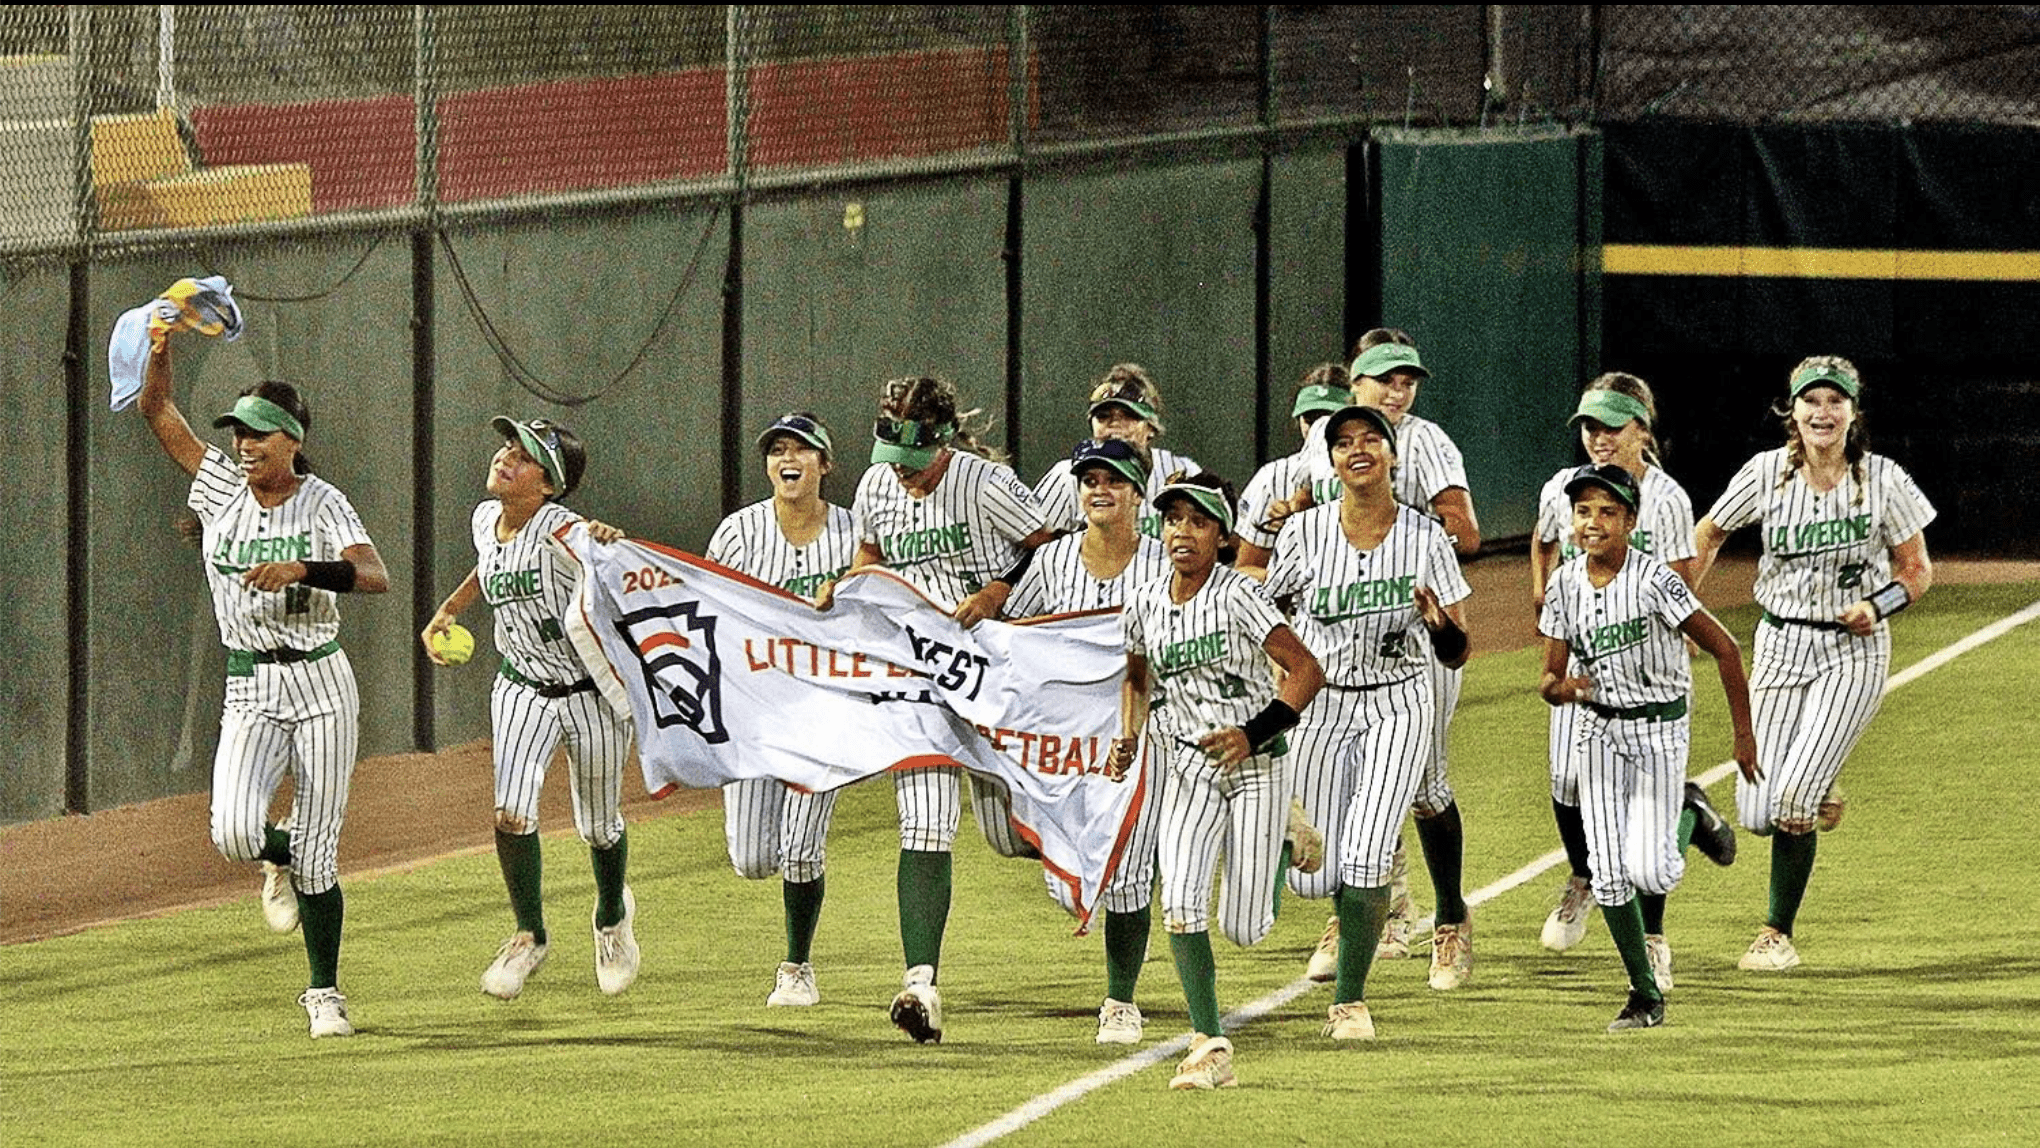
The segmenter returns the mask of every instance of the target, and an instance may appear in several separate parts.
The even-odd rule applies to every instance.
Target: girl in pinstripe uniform
[[[1272,926],[1291,788],[1285,735],[1325,681],[1321,668],[1252,578],[1219,563],[1231,546],[1234,511],[1230,486],[1209,473],[1172,479],[1156,497],[1163,517],[1162,540],[1172,572],[1134,590],[1122,611],[1129,663],[1122,699],[1122,735],[1113,742],[1108,768],[1119,777],[1132,765],[1144,730],[1167,773],[1161,797],[1159,845],[1165,924],[1196,1035],[1170,1086],[1183,1089],[1232,1086],[1232,1045],[1222,1033],[1209,928],[1214,868],[1223,852],[1225,869],[1219,921],[1228,938],[1241,946],[1259,942]],[[1284,675],[1279,691],[1271,677],[1271,659]]]
[[[1716,659],[1734,730],[1734,757],[1747,778],[1757,776],[1756,742],[1751,729],[1747,681],[1735,639],[1697,602],[1687,584],[1659,560],[1630,546],[1641,498],[1634,478],[1620,466],[1587,464],[1565,486],[1580,556],[1559,567],[1546,590],[1538,628],[1546,640],[1540,694],[1550,705],[1577,705],[1572,739],[1594,893],[1629,976],[1630,994],[1609,1031],[1659,1026],[1664,1020],[1663,996],[1650,960],[1637,893],[1667,894],[1684,874],[1678,831],[1690,734],[1688,712],[1691,677],[1683,633]]]
[[[1160,543],[1135,531],[1149,477],[1146,451],[1126,440],[1108,439],[1080,443],[1071,460],[1088,526],[1082,534],[1062,537],[1042,547],[1021,579],[1006,607],[1015,618],[1122,607],[1129,591],[1163,575],[1169,568]],[[1097,1043],[1138,1044],[1145,1021],[1133,998],[1151,930],[1150,908],[1164,771],[1155,767],[1156,755],[1145,758],[1147,795],[1125,848],[1120,867],[1102,893],[1108,992],[1099,1012]]]
[[[585,450],[570,430],[549,420],[496,417],[490,425],[502,438],[485,479],[490,498],[479,503],[470,520],[478,564],[441,605],[420,636],[428,658],[440,666],[449,664],[432,644],[480,596],[495,612],[494,643],[501,656],[491,695],[496,850],[517,925],[480,978],[483,992],[503,1000],[515,999],[549,954],[549,936],[544,922],[538,812],[544,776],[556,748],[564,744],[571,775],[576,829],[590,847],[598,893],[592,921],[598,987],[609,995],[625,991],[638,975],[639,951],[634,935],[634,898],[625,881],[628,849],[621,807],[622,776],[631,740],[631,720],[608,709],[566,638],[560,620],[574,593],[573,575],[546,544],[549,536],[583,519],[558,501],[578,487],[585,465]],[[589,523],[590,536],[613,542],[621,533],[600,523]]]
[[[851,512],[822,499],[821,484],[833,465],[832,439],[821,421],[809,412],[795,412],[777,419],[757,438],[772,496],[738,510],[720,523],[709,540],[707,558],[809,600],[846,571],[856,550]],[[723,800],[729,857],[738,874],[753,880],[780,873],[788,947],[766,1004],[775,1007],[804,1007],[820,1002],[810,955],[825,892],[826,835],[836,802],[837,792],[811,793],[768,778],[736,781],[724,786]]]
[[[1196,474],[1201,468],[1194,460],[1153,444],[1163,433],[1161,392],[1145,368],[1135,363],[1120,363],[1111,368],[1092,389],[1089,408],[1092,442],[1119,438],[1147,451],[1151,463],[1145,496],[1150,500],[1172,473]],[[1082,530],[1086,521],[1072,458],[1054,462],[1033,489],[1046,521],[1057,531],[1074,532]],[[1137,524],[1140,533],[1151,538],[1159,537],[1159,514],[1150,509],[1142,513]]]
[[[1023,570],[1019,564],[1053,536],[1031,491],[981,443],[966,422],[976,411],[960,412],[954,385],[938,378],[920,376],[891,379],[883,385],[871,459],[852,503],[858,546],[852,567],[882,566],[901,575],[967,627],[999,614]],[[920,1043],[941,1040],[942,1020],[937,977],[952,888],[952,848],[962,809],[957,769],[926,768],[894,774],[901,833],[898,892],[906,969],[903,988],[891,1005],[892,1020]],[[1022,847],[1011,827],[1002,790],[973,777],[974,814],[997,851],[1018,856]]]
[[[1457,668],[1468,656],[1462,604],[1471,595],[1443,530],[1431,519],[1395,500],[1391,487],[1396,458],[1395,431],[1383,411],[1356,405],[1324,420],[1330,460],[1344,487],[1341,499],[1292,517],[1279,538],[1266,589],[1278,602],[1290,600],[1299,635],[1328,671],[1327,691],[1297,731],[1296,786],[1310,815],[1338,845],[1338,868],[1317,877],[1291,876],[1292,888],[1305,897],[1335,897],[1338,929],[1334,937],[1336,993],[1325,1032],[1336,1039],[1372,1039],[1375,1033],[1364,997],[1366,977],[1387,918],[1395,843],[1423,774],[1436,707],[1427,670],[1432,660]],[[1313,967],[1313,980],[1333,977]]]
[[[263,910],[270,927],[284,933],[301,924],[309,968],[308,988],[300,998],[312,1038],[353,1035],[337,978],[345,904],[337,878],[337,847],[357,752],[360,699],[351,664],[338,642],[338,594],[386,592],[389,581],[381,558],[346,496],[312,473],[302,448],[312,417],[294,387],[282,382],[262,382],[248,389],[213,426],[233,428],[234,456],[198,440],[174,402],[168,338],[156,343],[147,364],[139,408],[165,452],[192,479],[187,502],[201,523],[206,578],[228,658],[221,733],[213,768],[210,823],[214,844],[227,859],[264,863]],[[285,772],[293,776],[293,803],[287,829],[264,820]]]
[[[1842,805],[1837,780],[1845,760],[1879,707],[1890,662],[1889,618],[1928,591],[1933,575],[1923,531],[1936,512],[1903,469],[1888,458],[1870,453],[1860,407],[1861,375],[1847,359],[1816,355],[1795,366],[1782,410],[1788,445],[1749,459],[1695,530],[1699,579],[1704,577],[1729,534],[1746,525],[1761,522],[1763,547],[1754,592],[1765,614],[1757,630],[1753,668],[1759,748],[1767,776],[1738,785],[1738,820],[1753,833],[1772,836],[1770,914],[1739,966],[1751,970],[1784,970],[1800,964],[1791,934],[1813,868],[1819,829],[1830,829],[1840,820]]]
[[[1293,500],[1304,506],[1327,502],[1339,497],[1341,486],[1336,478],[1326,477],[1313,489],[1309,454],[1312,442],[1323,436],[1313,434],[1313,428],[1328,415],[1350,405],[1350,378],[1346,364],[1330,362],[1313,367],[1298,386],[1291,409],[1304,444],[1293,454],[1273,460],[1259,468],[1240,496],[1238,569],[1265,569],[1274,552],[1280,520],[1291,514]]]
[[[1639,479],[1639,524],[1629,540],[1634,548],[1658,558],[1691,586],[1693,510],[1685,490],[1657,464],[1656,409],[1649,385],[1634,375],[1610,371],[1589,383],[1572,418],[1590,463],[1618,465]],[[1570,751],[1575,710],[1571,705],[1551,708],[1549,748],[1553,813],[1572,871],[1560,900],[1544,924],[1540,943],[1555,953],[1568,950],[1583,938],[1593,903],[1586,845],[1578,792],[1577,759]],[[1541,609],[1546,585],[1553,570],[1581,553],[1572,534],[1572,509],[1564,488],[1576,476],[1576,466],[1559,470],[1541,490],[1531,559],[1532,609]],[[1735,844],[1732,827],[1715,811],[1698,785],[1688,785],[1680,826],[1681,841],[1697,841],[1703,853],[1722,866],[1733,862]],[[1664,897],[1656,893],[1639,894],[1646,936],[1659,989],[1671,989],[1670,949],[1664,935]]]

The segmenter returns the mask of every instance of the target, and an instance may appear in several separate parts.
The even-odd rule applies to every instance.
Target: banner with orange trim
[[[772,778],[811,791],[828,790],[888,771],[954,765],[997,780],[1010,794],[1012,822],[1083,922],[1117,864],[1146,793],[1141,770],[1114,784],[1101,774],[1115,732],[1126,657],[1116,611],[1063,616],[1020,625],[988,621],[966,631],[907,582],[884,570],[859,571],[840,579],[829,611],[695,555],[633,539],[599,546],[576,523],[554,539],[580,570],[579,589],[564,627],[609,705],[634,717],[644,783],[653,794],[676,787],[707,788],[746,778]]]

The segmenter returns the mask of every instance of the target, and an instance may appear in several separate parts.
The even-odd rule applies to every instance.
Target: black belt
[[[1579,703],[1587,709],[1608,720],[1636,720],[1656,722],[1676,720],[1685,717],[1688,711],[1688,700],[1682,697],[1670,701],[1646,704],[1624,708],[1617,708],[1590,702]]]
[[[1364,685],[1347,685],[1326,681],[1324,688],[1346,692],[1365,693],[1401,685],[1417,680],[1422,674],[1413,674],[1407,677],[1386,682],[1375,683]]]
[[[1848,633],[1849,630],[1847,626],[1837,622],[1832,622],[1778,617],[1767,610],[1762,613],[1762,621],[1776,627],[1781,627],[1789,625],[1805,627],[1817,630]]]
[[[259,664],[283,664],[318,661],[339,651],[340,645],[336,638],[310,650],[287,648],[253,651],[228,649],[227,676],[253,676],[253,666]]]
[[[542,683],[531,679],[518,672],[505,657],[498,668],[501,675],[514,683],[530,689],[542,697],[550,699],[560,699],[579,693],[593,690],[595,686],[592,679],[584,678],[572,684]]]

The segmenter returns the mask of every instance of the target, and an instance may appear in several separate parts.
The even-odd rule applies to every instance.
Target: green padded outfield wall
[[[1413,412],[1440,424],[1464,452],[1471,491],[1484,539],[1523,537],[1533,532],[1537,491],[1555,470],[1577,460],[1578,449],[1565,423],[1586,380],[1601,369],[1582,348],[1582,169],[1593,162],[1594,136],[1537,137],[1469,133],[1388,133],[1380,139],[1383,319],[1413,335],[1433,376],[1421,389]]]
[[[236,286],[248,327],[239,343],[180,336],[175,344],[176,399],[201,438],[227,447],[231,440],[209,424],[243,386],[270,376],[301,385],[313,417],[305,449],[318,473],[347,493],[391,572],[391,593],[344,602],[342,638],[361,684],[363,755],[411,749],[410,609],[411,405],[408,254],[402,242],[384,241],[349,282],[334,288],[374,239],[354,237],[277,245],[221,246],[205,255]],[[156,256],[94,264],[90,292],[91,388],[88,481],[91,545],[87,580],[89,809],[208,788],[223,689],[224,657],[195,547],[182,540],[171,524],[183,508],[190,481],[168,460],[137,411],[109,412],[105,340],[120,312],[153,298],[179,276],[206,273],[191,257]],[[332,292],[308,302],[269,304],[252,298],[317,294]]]
[[[1259,191],[1259,162],[1248,160],[1157,168],[1045,174],[1026,183],[1023,231],[1023,382],[1019,447],[1022,475],[1031,482],[1089,433],[1086,398],[1093,383],[1115,363],[1131,360],[1147,366],[1164,394],[1166,434],[1157,444],[1188,455],[1243,488],[1256,467],[1254,314],[1256,238],[1252,222]]]
[[[1295,387],[1305,373],[1323,361],[1346,361],[1343,326],[1346,303],[1346,250],[1347,174],[1345,149],[1280,156],[1272,159],[1270,179],[1269,290],[1269,458],[1292,453],[1299,443],[1290,414]]]
[[[965,409],[979,408],[993,424],[988,440],[1002,449],[1007,445],[1005,268],[1006,180],[959,181],[938,184],[845,189],[839,193],[759,201],[745,211],[743,262],[740,501],[748,504],[771,494],[751,441],[766,424],[793,409],[812,410],[830,427],[839,451],[823,497],[848,507],[869,460],[872,424],[882,381],[907,374],[936,374],[956,384]],[[689,549],[703,550],[717,518],[707,517],[685,539]]]
[[[0,595],[0,622],[9,638],[4,673],[0,673],[0,743],[10,747],[0,764],[0,825],[60,815],[64,809],[69,660],[66,609],[67,553],[87,545],[85,539],[69,539],[64,349],[69,297],[68,270],[60,264],[8,269],[0,285],[0,300],[10,317],[7,351],[0,355],[0,394],[11,424],[11,480],[0,485],[0,511],[10,526],[11,544],[0,548],[0,574],[7,592]]]
[[[727,254],[727,215],[713,208],[556,218],[448,231],[448,238],[481,309],[519,362],[556,398],[587,398],[576,406],[547,401],[520,383],[485,339],[443,248],[436,252],[432,599],[443,600],[475,566],[476,554],[468,526],[475,506],[486,497],[486,469],[501,441],[487,426],[494,415],[552,418],[569,426],[588,448],[583,484],[567,501],[578,513],[615,524],[636,537],[691,549],[701,548],[720,511],[721,289]],[[434,741],[441,747],[489,736],[489,693],[496,664],[492,610],[479,600],[462,619],[477,638],[477,652],[463,668],[431,669]],[[405,657],[422,661],[413,630]],[[657,322],[670,302],[674,307],[662,331]],[[624,374],[642,348],[644,360]]]

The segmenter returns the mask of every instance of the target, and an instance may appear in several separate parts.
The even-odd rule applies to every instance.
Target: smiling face
[[[249,484],[258,487],[273,486],[289,482],[294,474],[294,464],[300,449],[300,444],[283,431],[258,432],[236,423],[233,431],[237,459]]]
[[[1825,452],[1843,449],[1856,416],[1855,402],[1834,386],[1816,385],[1805,390],[1794,400],[1792,417],[1802,441],[1808,450]]]
[[[1398,425],[1413,406],[1423,377],[1414,372],[1405,370],[1396,370],[1383,377],[1361,375],[1353,378],[1351,384],[1351,396],[1355,405],[1376,407],[1388,415],[1391,425]]]
[[[1605,562],[1620,558],[1636,525],[1636,513],[1603,487],[1587,486],[1573,501],[1573,527],[1575,544],[1591,557]]]
[[[823,477],[832,469],[820,450],[790,434],[778,434],[768,442],[764,455],[764,470],[775,499],[786,503],[801,502],[818,497]]]
[[[1100,440],[1117,439],[1147,448],[1154,435],[1154,426],[1126,407],[1114,404],[1106,406],[1091,416],[1092,438]]]
[[[1644,452],[1652,437],[1639,421],[1633,419],[1614,429],[1594,419],[1579,418],[1581,441],[1589,459],[1595,465],[1616,464],[1634,474],[1641,474],[1645,471]]]
[[[1105,466],[1092,465],[1084,468],[1078,476],[1080,505],[1087,522],[1092,527],[1134,523],[1141,499],[1141,491],[1122,476]]]
[[[486,487],[489,494],[499,499],[533,499],[541,501],[554,491],[542,467],[525,450],[519,441],[506,442],[496,453],[491,460]]]
[[[1349,417],[1337,425],[1335,437],[1329,441],[1329,454],[1335,474],[1348,490],[1357,491],[1369,486],[1389,482],[1394,460],[1393,450],[1378,428],[1361,417]]]
[[[1162,511],[1161,542],[1175,572],[1180,575],[1193,576],[1209,570],[1217,561],[1219,550],[1226,537],[1223,526],[1207,514],[1188,497],[1179,496],[1169,500]]]

